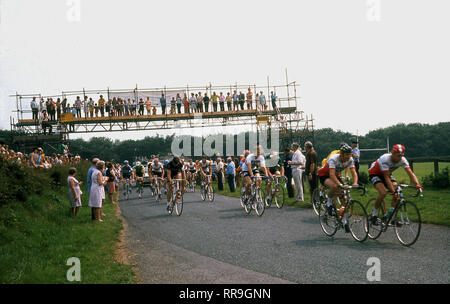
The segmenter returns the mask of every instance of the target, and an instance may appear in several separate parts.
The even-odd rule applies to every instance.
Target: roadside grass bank
[[[24,200],[13,200],[0,205],[0,283],[7,284],[27,283],[40,284],[60,284],[64,283],[87,284],[111,284],[136,283],[135,276],[131,266],[122,264],[116,261],[116,249],[120,233],[123,228],[122,222],[116,215],[118,206],[110,204],[107,197],[103,210],[105,214],[104,222],[100,223],[91,221],[91,210],[88,206],[88,198],[86,184],[86,175],[89,164],[84,164],[78,169],[77,180],[85,182],[82,186],[82,205],[76,218],[70,214],[70,205],[68,200],[67,185],[65,181],[69,166],[63,166],[46,171],[28,173],[29,169],[23,169],[23,178],[35,177],[40,179],[37,192],[27,194]],[[66,265],[68,259],[73,257],[78,258],[80,262],[81,281],[69,282],[67,278],[67,272],[73,265]],[[25,181],[20,180],[11,181],[19,184]],[[3,175],[2,179],[14,178]]]

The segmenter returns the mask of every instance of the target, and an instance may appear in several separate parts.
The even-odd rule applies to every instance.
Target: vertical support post
[[[286,81],[287,93],[288,103],[288,107],[290,107],[290,96],[289,87],[288,74],[287,67],[286,69]]]
[[[269,76],[267,76],[267,91],[268,89],[267,94],[266,102],[268,105],[270,99],[271,102],[270,87],[270,83]]]
[[[437,176],[439,172],[439,164],[438,160],[435,160],[434,163],[434,170],[435,176]]]

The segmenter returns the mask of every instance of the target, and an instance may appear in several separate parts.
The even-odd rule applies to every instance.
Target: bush
[[[450,188],[450,180],[449,167],[447,167],[444,169],[436,175],[433,173],[422,178],[422,182],[423,186],[428,187],[440,189]]]
[[[369,182],[369,177],[367,173],[365,172],[359,172],[359,182],[362,184],[367,185]]]

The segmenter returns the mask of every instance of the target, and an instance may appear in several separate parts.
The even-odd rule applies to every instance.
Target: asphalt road
[[[354,241],[350,234],[346,234],[340,229],[333,238],[326,237],[320,227],[318,218],[311,209],[288,207],[279,210],[274,207],[266,210],[262,217],[258,217],[254,212],[247,216],[241,207],[238,199],[216,195],[215,203],[201,202],[199,193],[186,193],[184,197],[184,208],[182,216],[168,215],[165,202],[156,203],[146,187],[143,199],[136,199],[134,192],[128,201],[121,199],[120,205],[123,217],[127,224],[126,241],[139,275],[145,283],[186,283],[193,284],[218,283],[368,283],[367,272],[372,265],[367,265],[368,258],[375,257],[380,260],[381,283],[450,283],[449,261],[450,245],[450,228],[431,225],[423,225],[419,240],[410,248],[402,246],[396,239],[394,230],[391,228],[376,241],[371,240],[361,243]]]

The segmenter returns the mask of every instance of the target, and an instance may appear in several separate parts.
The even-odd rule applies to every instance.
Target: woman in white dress
[[[92,174],[92,184],[90,194],[89,206],[92,207],[92,219],[100,222],[104,222],[101,218],[102,214],[102,204],[104,197],[104,185],[106,184],[106,180],[103,176],[103,172],[105,163],[103,161],[99,161],[96,165],[96,170],[95,168]]]
[[[77,182],[79,181],[75,178],[76,170],[75,168],[70,168],[69,170],[69,174],[67,180],[69,189],[68,194],[69,192],[69,200],[71,205],[72,213],[75,217],[76,216],[78,212],[80,207],[82,206],[81,197],[82,192],[79,186],[83,183],[81,182]]]

